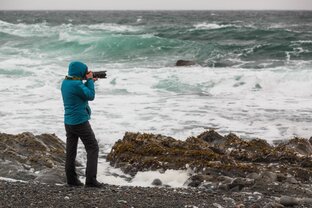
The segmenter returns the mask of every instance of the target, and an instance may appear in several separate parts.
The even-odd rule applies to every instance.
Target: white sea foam
[[[311,102],[312,70],[271,69],[259,70],[220,68],[216,69],[196,67],[180,68],[162,68],[153,70],[141,68],[131,69],[108,69],[108,80],[99,80],[96,84],[97,95],[95,101],[90,102],[93,112],[91,123],[101,143],[112,143],[123,136],[125,131],[160,133],[182,139],[198,134],[206,128],[213,127],[224,133],[235,132],[242,136],[272,139],[288,138],[294,135],[309,137],[311,128],[310,124]],[[21,131],[34,131],[35,133],[54,132],[64,140],[64,131],[62,123],[63,109],[59,88],[61,80],[67,70],[64,66],[50,65],[42,66],[38,60],[31,61],[22,59],[18,61],[0,63],[0,68],[11,70],[17,67],[23,70],[17,74],[8,76],[3,70],[0,74],[1,79],[0,88],[2,95],[0,102],[3,107],[0,112],[3,117],[1,124],[6,132],[17,133]],[[103,70],[103,68],[91,67],[95,70]],[[19,76],[21,72],[23,76]]]
[[[0,26],[11,26],[12,24],[8,22],[0,20]]]
[[[217,29],[229,27],[236,27],[235,25],[229,24],[224,24],[226,25],[222,24],[213,23],[201,22],[203,23],[199,23],[194,25],[195,29],[200,29],[204,30],[206,29],[208,30]]]
[[[89,27],[89,28],[94,30],[94,29],[107,31],[116,32],[135,32],[140,30],[139,27],[136,27],[128,25],[124,25],[109,23],[103,23],[99,24],[95,24],[87,26]]]
[[[77,31],[73,33],[64,31],[60,31],[58,35],[59,35],[59,39],[60,41],[71,42],[77,42],[81,44],[83,44],[92,43],[97,41],[101,39],[99,38],[101,37],[91,36],[90,35],[78,32]]]
[[[98,180],[104,183],[115,185],[126,186],[133,186],[150,187],[155,185],[151,185],[155,179],[160,179],[163,185],[168,185],[171,187],[176,188],[181,187],[185,187],[185,183],[190,176],[190,172],[187,170],[167,170],[162,173],[158,171],[150,171],[138,172],[133,179],[130,175],[124,174],[120,169],[111,167],[108,162],[101,161],[99,165],[98,174]]]
[[[291,41],[291,43],[299,43],[312,44],[312,40],[301,40],[297,41]]]

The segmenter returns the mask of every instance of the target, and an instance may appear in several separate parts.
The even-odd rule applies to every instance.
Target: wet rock
[[[205,189],[206,193],[207,192],[215,193],[215,191],[218,187],[218,184],[214,182],[202,182],[199,187],[200,188]]]
[[[45,182],[50,182],[63,183],[65,178],[64,176],[65,152],[65,145],[55,134],[48,134],[34,135],[27,132],[15,135],[0,133],[0,176],[21,180],[29,181],[30,180],[35,180]]]
[[[238,204],[234,206],[236,207],[234,208],[245,208],[245,205],[243,204]]]
[[[213,203],[213,206],[217,208],[223,208],[223,206],[217,203]]]
[[[229,190],[234,191],[241,191],[244,187],[248,186],[252,186],[254,184],[254,180],[253,179],[241,178],[235,178],[229,185]]]
[[[157,178],[158,179],[155,179],[153,180],[152,185],[159,186],[160,186],[162,185],[162,181],[161,180]]]
[[[247,175],[246,178],[252,179],[256,179],[260,177],[261,176],[257,173],[251,173]]]
[[[282,196],[280,199],[279,203],[285,206],[295,206],[299,205],[299,200],[297,198],[293,197],[286,196]]]
[[[210,175],[215,177],[222,176],[227,176],[233,178],[242,177],[240,178],[248,177],[255,180],[255,182],[264,186],[273,183],[286,181],[287,175],[291,175],[299,182],[306,182],[312,180],[312,169],[310,168],[311,156],[302,154],[302,153],[309,154],[309,147],[306,140],[299,139],[295,139],[280,143],[275,146],[269,144],[264,140],[259,139],[247,140],[243,140],[233,133],[223,136],[213,130],[209,130],[196,137],[190,137],[183,141],[161,135],[135,133],[127,132],[122,139],[116,142],[111,151],[106,158],[112,166],[119,167],[126,173],[134,175],[139,171],[153,170],[184,169],[188,166],[196,174]],[[200,181],[191,183],[195,186],[200,185]],[[301,144],[305,144],[307,148],[303,148]]]
[[[286,182],[293,184],[298,184],[298,181],[293,177],[287,177]]]
[[[312,161],[311,157],[305,157],[307,158],[303,158],[300,164],[302,167],[308,168],[312,168]]]
[[[234,179],[230,177],[226,176],[219,176],[217,179],[223,183],[228,184],[232,183]]]
[[[286,143],[286,146],[293,149],[300,154],[305,155],[303,156],[308,156],[312,155],[312,145],[308,140],[300,138],[295,138]]]
[[[253,203],[255,204],[252,204],[250,208],[261,208],[263,207],[259,204],[257,203]]]
[[[201,185],[201,183],[205,181],[205,177],[203,175],[199,174],[198,175],[194,175],[189,178],[186,182],[185,185],[189,186],[190,187],[197,187]]]
[[[185,60],[178,60],[175,65],[176,66],[190,66],[195,65],[197,64],[193,61]]]
[[[273,202],[269,202],[271,203],[266,203],[264,207],[262,208],[284,208],[285,206],[281,204]]]
[[[277,181],[277,174],[273,172],[268,171],[264,171],[264,172],[260,174],[259,178],[256,179],[257,182],[266,183],[272,183]]]
[[[204,163],[209,163],[209,161],[214,161],[220,156],[209,149],[209,144],[204,141],[194,137],[189,138],[183,142],[172,138],[159,135],[148,134],[132,133],[127,132],[122,140],[117,141],[108,155],[106,160],[110,161],[111,165],[122,168],[123,170],[128,171],[128,169],[122,167],[124,166],[130,166],[133,172],[148,170],[171,169],[185,169],[187,163],[192,168],[198,168],[198,171],[203,164]]]
[[[286,181],[288,177],[287,176],[287,175],[281,173],[277,173],[277,180],[278,182],[282,182]]]
[[[197,136],[197,138],[201,139],[213,145],[219,145],[224,143],[226,139],[222,136],[213,130],[208,130],[210,131],[206,131]]]
[[[42,183],[52,184],[62,184],[66,183],[66,178],[64,168],[52,168],[50,169],[46,169],[42,170],[34,180],[35,181]]]
[[[312,205],[312,198],[302,198],[301,200],[300,198],[300,203],[303,204],[305,204]]]

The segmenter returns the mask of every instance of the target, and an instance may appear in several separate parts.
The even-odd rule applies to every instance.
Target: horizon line
[[[312,13],[312,9],[0,9],[0,11],[311,11]]]

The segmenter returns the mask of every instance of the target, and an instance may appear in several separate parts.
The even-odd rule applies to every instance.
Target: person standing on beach
[[[84,145],[87,153],[86,178],[85,185],[87,187],[95,187],[100,188],[104,185],[96,180],[97,169],[99,146],[94,133],[88,120],[90,119],[91,114],[91,110],[87,102],[94,100],[95,94],[94,83],[97,79],[93,77],[93,73],[89,71],[87,65],[81,62],[76,61],[69,64],[68,74],[62,82],[61,89],[65,113],[64,114],[64,119],[66,134],[66,160],[65,169],[68,186],[83,186],[83,183],[79,179],[76,172],[75,163],[77,152],[78,138],[80,138]],[[85,83],[82,79],[86,79]]]

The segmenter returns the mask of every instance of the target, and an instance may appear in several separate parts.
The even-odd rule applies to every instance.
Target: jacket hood
[[[75,62],[71,62],[69,65],[68,71],[68,75],[71,76],[77,77],[84,78],[88,70],[88,69],[87,65],[83,63],[78,61],[73,61]]]

